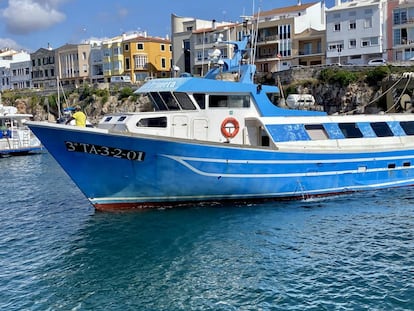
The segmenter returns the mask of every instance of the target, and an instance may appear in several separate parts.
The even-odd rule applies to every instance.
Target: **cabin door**
[[[186,138],[188,138],[188,119],[186,116],[180,115],[175,115],[177,116],[173,116],[172,123],[172,131],[173,137]]]
[[[208,124],[206,119],[195,119],[193,123],[193,135],[194,139],[201,140],[207,140],[208,136]]]

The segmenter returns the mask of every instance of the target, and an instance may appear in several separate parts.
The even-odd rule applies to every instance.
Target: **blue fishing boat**
[[[210,202],[232,200],[244,202],[255,200],[299,199],[394,187],[414,185],[414,116],[410,114],[332,115],[319,111],[293,109],[279,105],[279,89],[275,86],[254,84],[255,67],[249,58],[249,39],[247,35],[243,40],[226,43],[233,45],[233,58],[223,60],[218,53],[213,53],[216,63],[204,77],[182,77],[150,80],[135,92],[149,99],[154,107],[152,112],[128,113],[115,113],[104,116],[95,128],[68,126],[43,122],[30,122],[29,126],[96,209],[109,210],[163,206],[174,206],[191,202]]]

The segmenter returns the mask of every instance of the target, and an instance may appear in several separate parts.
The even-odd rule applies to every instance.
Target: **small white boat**
[[[32,116],[31,114],[22,114],[17,112],[17,108],[12,106],[3,106],[0,102],[0,157],[19,155],[23,155],[41,152],[43,148],[42,144],[25,124],[26,121],[29,121]]]

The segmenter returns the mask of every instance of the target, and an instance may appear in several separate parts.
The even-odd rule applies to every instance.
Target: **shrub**
[[[359,75],[354,72],[346,71],[347,70],[338,69],[326,68],[328,69],[323,69],[320,74],[320,80],[323,82],[333,84],[337,83],[338,84],[343,87],[347,86],[351,83],[355,82],[358,80],[358,76]]]
[[[377,66],[379,67],[375,67],[373,70],[369,70],[366,74],[366,78],[365,79],[367,83],[371,86],[377,85],[381,81],[390,74],[390,70],[388,66]]]
[[[120,100],[125,99],[133,95],[133,91],[131,87],[125,87],[120,90],[118,99]]]

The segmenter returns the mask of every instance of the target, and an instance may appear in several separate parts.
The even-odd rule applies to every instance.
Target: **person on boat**
[[[75,124],[76,126],[85,127],[86,125],[86,117],[85,113],[81,111],[81,108],[78,104],[75,108],[75,112],[66,122],[66,124],[68,124],[73,120],[75,120]]]

